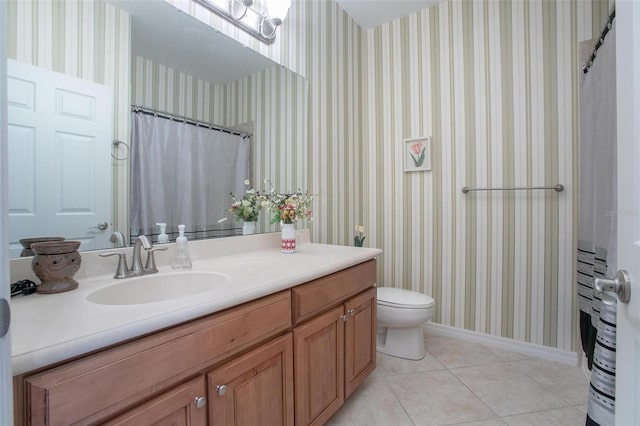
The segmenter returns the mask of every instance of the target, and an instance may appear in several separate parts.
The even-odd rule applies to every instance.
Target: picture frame
[[[427,171],[431,171],[431,137],[419,137],[415,138],[405,139],[402,147],[404,167],[404,172]]]

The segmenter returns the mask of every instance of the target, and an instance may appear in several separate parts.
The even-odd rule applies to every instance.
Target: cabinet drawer
[[[292,312],[294,326],[330,308],[352,296],[374,285],[376,281],[376,260],[371,260],[366,262],[307,283],[296,287],[292,289]]]
[[[130,407],[156,393],[182,381],[195,373],[263,340],[289,329],[291,320],[289,291],[284,291],[165,331],[26,377],[25,382],[25,395],[27,400],[26,417],[33,424],[64,425],[78,422],[87,423],[99,421]]]

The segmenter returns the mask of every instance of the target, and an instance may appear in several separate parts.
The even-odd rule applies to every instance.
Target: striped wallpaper
[[[129,14],[101,0],[89,1],[63,0],[43,1],[7,0],[7,56],[12,59],[111,87],[113,91],[114,109],[114,138],[127,141],[129,137],[129,122],[130,22]],[[128,204],[128,166],[119,162],[114,162],[113,187],[118,195],[114,200],[114,229],[128,229],[128,214],[125,208]]]
[[[381,284],[415,289],[433,295],[437,306],[435,322],[568,350],[576,350],[577,309],[574,283],[578,75],[577,56],[578,42],[598,34],[610,6],[607,1],[449,1],[364,32],[334,1],[295,0],[274,47],[256,49],[310,80],[309,183],[313,190],[325,193],[325,203],[317,205],[312,231],[314,241],[352,245],[352,231],[357,224],[365,224],[368,244],[385,250],[378,267]],[[404,137],[433,136],[431,172],[403,173],[399,149]],[[461,186],[545,185],[563,183],[565,192],[478,193],[462,195]],[[197,17],[217,27],[216,19],[197,9]],[[226,25],[228,34],[244,40],[247,36]]]
[[[308,87],[307,80],[279,65],[222,86],[217,86],[208,82],[141,57],[136,57],[133,62],[132,77],[132,99],[133,103],[157,110],[228,127],[245,129],[247,123],[252,129],[252,184],[258,188],[265,188],[263,179],[268,178],[278,190],[288,192],[307,187]],[[262,215],[258,225],[258,232],[277,230],[275,225],[268,225],[267,215]]]
[[[436,302],[436,321],[440,323],[570,350],[575,328],[573,272],[574,198],[574,155],[577,138],[574,102],[576,95],[575,61],[578,41],[570,2],[448,2],[367,32],[363,59],[369,72],[364,75],[364,104],[373,105],[363,122],[364,138],[375,139],[374,148],[367,152],[370,162],[387,171],[382,179],[374,170],[365,186],[381,193],[382,202],[369,202],[369,220],[373,224],[378,244],[385,248],[384,281],[432,294]],[[404,174],[397,152],[403,137],[433,135],[432,172]],[[564,183],[566,192],[530,192],[462,193],[461,187],[537,186]]]

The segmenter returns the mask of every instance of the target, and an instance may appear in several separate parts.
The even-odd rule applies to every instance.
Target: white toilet
[[[425,355],[425,346],[422,325],[431,318],[434,308],[434,300],[430,296],[410,290],[386,287],[378,287],[377,292],[377,350],[382,353],[398,357],[416,360],[422,359]]]

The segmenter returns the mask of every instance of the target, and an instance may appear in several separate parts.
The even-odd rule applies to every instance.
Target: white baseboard
[[[512,339],[459,328],[430,322],[424,325],[424,330],[432,334],[445,336],[482,344],[501,349],[512,351],[547,360],[574,366],[579,366],[579,356],[577,353],[541,345],[519,341]]]

